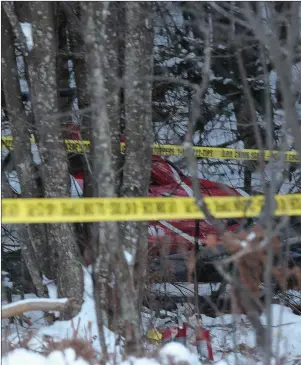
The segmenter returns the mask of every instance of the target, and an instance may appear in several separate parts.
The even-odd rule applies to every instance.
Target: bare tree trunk
[[[61,130],[60,120],[52,114],[58,112],[56,66],[56,50],[53,17],[53,3],[47,2],[31,2],[30,6],[33,21],[32,26],[34,46],[29,55],[29,72],[31,83],[32,103],[38,134],[38,143],[41,160],[41,169],[44,186],[44,193],[46,198],[57,197],[70,197],[70,177],[68,171],[67,158]],[[68,313],[69,317],[75,314],[81,309],[83,285],[82,269],[77,254],[75,236],[71,224],[53,224],[48,226],[49,245],[52,251],[52,258],[55,263],[59,297],[75,298],[75,305],[72,313]]]
[[[153,73],[153,38],[151,21],[151,3],[140,2],[140,3],[128,2],[126,8],[126,38],[125,61],[125,97],[126,119],[125,137],[126,143],[126,159],[124,168],[123,189],[124,195],[134,196],[137,195],[146,195],[148,191],[151,162],[153,137],[152,128],[152,82],[147,80]]]
[[[76,87],[76,94],[78,106],[80,113],[79,118],[81,139],[91,141],[91,116],[89,111],[86,109],[90,107],[90,96],[88,90],[88,77],[87,58],[84,40],[84,35],[80,25],[82,14],[81,3],[79,2],[69,1],[71,2],[65,3],[65,10],[68,17],[67,27],[68,31],[68,36],[72,61]],[[92,153],[84,153],[81,157],[84,184],[83,193],[83,197],[93,197],[92,176],[91,168],[92,164]],[[82,249],[83,255],[86,259],[86,262],[90,262],[93,255],[91,246],[95,240],[93,236],[93,223],[82,223],[82,239],[80,244]]]
[[[26,2],[19,1],[14,3],[15,7],[17,16],[21,23],[22,22],[31,22],[31,16],[29,7],[29,3],[27,2]]]
[[[41,196],[41,192],[37,183],[37,172],[33,162],[28,130],[27,119],[22,101],[16,61],[12,30],[5,12],[3,10],[2,15],[2,83],[4,92],[7,111],[12,127],[12,133],[14,140],[14,147],[13,156],[21,187],[21,193],[22,197],[31,198]],[[25,261],[37,290],[39,295],[44,295],[44,290],[41,278],[41,272],[47,275],[51,274],[50,265],[48,259],[48,255],[45,244],[46,236],[44,225],[26,225],[18,229]]]
[[[251,119],[249,107],[247,102],[245,98],[241,97],[238,102],[234,102],[234,109],[236,117],[237,123],[237,128],[240,138],[244,143],[244,148],[248,149],[252,149],[256,147],[256,142],[252,124]],[[248,194],[252,194],[252,174],[255,170],[256,164],[252,161],[244,161],[244,184],[243,188]]]
[[[55,17],[55,25],[56,41],[58,51],[57,60],[57,83],[58,89],[69,89],[69,67],[68,62],[69,58],[68,53],[67,28],[67,18],[65,13],[62,9],[60,2],[57,2],[54,7]],[[59,111],[63,112],[72,111],[72,104],[73,96],[68,96],[64,97],[58,97],[58,105]],[[66,121],[71,121],[71,115],[69,116],[64,116],[61,120],[62,123],[66,123]]]
[[[89,78],[91,105],[93,108],[91,122],[92,131],[91,142],[91,153],[93,160],[92,171],[94,196],[102,196],[111,197],[115,195],[115,189],[112,166],[111,155],[111,151],[110,130],[105,101],[105,96],[103,66],[103,60],[105,28],[104,29],[105,17],[103,11],[103,3],[82,2],[82,20],[86,25],[86,31],[85,42],[87,46],[88,56]],[[108,325],[107,312],[105,314],[107,293],[106,288],[108,281],[108,270],[109,258],[108,247],[112,238],[112,245],[117,244],[117,227],[116,223],[100,223],[95,226],[97,239],[94,244],[93,251],[93,267],[94,293],[99,332],[102,333],[104,325]]]
[[[82,20],[82,13],[80,3],[72,1],[68,3],[70,7],[69,11],[72,11],[74,15],[69,17],[68,24],[68,34],[75,78],[78,103],[79,109],[83,112],[80,116],[81,124],[81,135],[83,139],[90,139],[91,129],[91,120],[89,112],[84,112],[85,108],[90,107],[90,96],[88,90],[88,79],[87,56],[85,53],[84,34],[79,28],[80,20]]]
[[[112,155],[111,132],[107,110],[104,73],[104,55],[107,18],[108,3],[83,2],[82,7],[85,13],[86,35],[85,41],[88,48],[88,55],[90,75],[91,104],[93,108],[92,117],[92,141],[94,190],[96,196],[111,197],[115,196],[114,172]],[[140,348],[140,338],[139,315],[136,306],[135,294],[133,283],[123,251],[120,247],[118,223],[104,223],[97,225],[98,240],[95,249],[93,269],[94,273],[94,288],[98,288],[94,292],[97,309],[97,314],[99,331],[102,331],[102,326],[108,323],[107,313],[104,313],[106,308],[107,286],[109,278],[109,266],[114,267],[117,286],[120,291],[122,318],[125,325],[125,336],[127,347],[134,351]]]
[[[152,4],[143,2],[127,2],[126,7],[125,78],[125,115],[126,119],[125,132],[126,151],[125,152],[125,162],[123,176],[122,194],[129,197],[134,196],[146,196],[148,192],[152,155],[153,132],[152,127],[152,82],[145,79],[153,75],[153,54],[152,11]],[[145,274],[147,253],[147,223],[130,222],[124,224],[124,229],[123,233],[124,241],[124,247],[130,251],[133,256],[133,261],[136,265],[136,274],[139,278],[137,295],[143,288],[143,278]]]
[[[123,38],[118,26],[119,12],[123,4],[119,2],[110,2],[108,8],[108,13],[106,25],[105,52],[104,68],[106,100],[107,104],[107,111],[109,120],[111,136],[113,169],[115,174],[116,191],[117,195],[121,181],[120,182],[121,173],[121,159],[120,142],[121,138],[120,133],[120,83],[120,66],[119,53],[120,38]]]

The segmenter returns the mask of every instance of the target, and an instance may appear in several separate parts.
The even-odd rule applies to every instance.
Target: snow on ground
[[[7,356],[3,358],[3,365],[18,365],[21,363],[35,365],[88,365],[88,362],[80,358],[76,358],[76,354],[74,350],[69,348],[62,351],[53,351],[48,357],[23,349],[18,349],[14,351]],[[162,348],[156,357],[151,358],[143,357],[141,358],[131,357],[126,360],[121,362],[120,365],[159,365],[170,364],[171,360],[174,365],[178,364],[197,365],[202,365],[197,356],[181,344],[177,343],[169,343]]]
[[[25,325],[26,329],[16,324],[9,326],[7,320],[2,320],[2,326],[6,324],[11,331],[7,336],[7,331],[3,328],[2,333],[11,344],[19,344],[19,338],[26,335],[30,329],[32,336],[28,344],[30,349],[39,352],[46,340],[51,338],[55,341],[73,338],[74,328],[78,329],[78,338],[84,339],[91,338],[96,352],[101,353],[99,341],[91,277],[88,270],[84,269],[84,279],[85,283],[84,302],[80,313],[71,321],[56,321],[52,326],[46,326],[42,312],[31,312],[25,313],[33,322],[32,326]],[[256,363],[247,358],[244,349],[250,349],[256,352],[254,332],[245,315],[222,315],[216,318],[207,317],[203,315],[202,319],[204,327],[210,329],[210,333],[215,361],[224,360],[223,365],[235,365],[235,350],[240,365],[251,365]],[[289,308],[273,304],[272,309],[273,335],[273,344],[279,356],[287,356],[286,364],[291,364],[301,356],[301,317],[294,314]],[[24,363],[32,363],[32,365],[60,365],[63,360],[69,365],[86,365],[85,361],[79,359],[75,360],[72,351],[67,350],[63,353],[54,353],[46,358],[39,355],[34,355],[22,349],[12,353],[3,361],[3,365],[17,365],[22,357]],[[146,365],[165,364],[164,357],[168,351],[179,358],[189,360],[189,364],[196,364],[195,360],[196,349],[193,345],[194,337],[194,332],[191,328],[188,333],[188,347],[191,352],[181,349],[174,344],[170,344],[161,351],[160,359],[133,359],[132,365]],[[105,338],[109,354],[120,353],[121,348],[117,344],[115,334],[104,327]],[[163,288],[170,294],[175,296],[186,291],[189,296],[194,289],[182,282],[182,289],[177,292],[178,288],[170,284],[154,286],[159,290]],[[208,285],[199,285],[201,295],[209,295],[212,289],[218,289],[218,284],[212,288]],[[150,322],[150,315],[144,314],[143,319],[143,327]],[[195,318],[191,317],[187,320],[193,327],[196,323]],[[261,315],[262,324],[266,322],[265,315]],[[292,296],[298,295],[300,300],[300,293],[292,292]],[[26,295],[27,299],[36,297],[33,295]],[[123,363],[122,365],[129,365],[129,360]],[[235,329],[236,347],[233,336]],[[14,296],[13,300],[20,299]],[[182,355],[178,356],[179,350]]]
[[[170,362],[168,358],[172,358],[173,362],[173,363],[182,362],[187,362],[188,364],[195,365],[199,365],[200,363],[198,357],[183,346],[179,344],[175,343],[170,343],[166,345],[165,345],[160,352],[161,357],[166,361],[163,362],[167,363],[171,363]]]
[[[239,315],[235,317],[232,315],[223,315],[216,318],[211,318],[206,316],[202,316],[203,323],[205,327],[210,329],[211,338],[214,356],[214,360],[225,360],[228,365],[235,364],[234,342],[233,331],[236,326],[236,332],[235,332],[238,363],[240,365],[250,365],[254,363],[246,358],[246,354],[243,353],[243,348],[256,349],[255,333],[245,315]],[[286,364],[292,364],[297,359],[301,360],[301,317],[294,314],[289,308],[278,305],[272,305],[272,323],[273,329],[272,334],[274,351],[278,354],[278,358],[284,356],[286,357]],[[263,324],[266,320],[265,315],[261,315],[261,320]],[[189,321],[193,324],[193,318]]]
[[[19,341],[19,336],[26,335],[29,329],[34,330],[34,334],[28,345],[33,350],[40,351],[45,342],[45,338],[51,337],[55,342],[64,339],[72,339],[74,332],[74,328],[78,329],[78,338],[86,339],[86,338],[91,336],[95,349],[99,352],[101,352],[99,341],[99,337],[93,295],[93,286],[91,276],[86,268],[84,271],[84,302],[80,313],[70,321],[56,321],[52,326],[45,326],[42,312],[29,312],[25,314],[31,318],[33,322],[33,326],[24,328],[19,326],[17,332],[12,326],[10,329],[11,331],[15,330],[15,331],[8,336],[8,341],[16,345]],[[109,353],[115,353],[119,351],[119,349],[116,344],[116,336],[106,328],[104,328],[105,335]],[[25,298],[34,297],[33,295],[27,296]],[[88,330],[91,325],[91,332]],[[2,334],[6,331],[4,330]]]
[[[9,273],[5,271],[1,271],[2,281],[2,286],[6,287],[10,289],[14,288],[13,287],[13,282],[10,281],[9,277]]]
[[[231,315],[224,315],[217,318],[211,318],[206,316],[202,316],[204,327],[209,328],[213,350],[214,358],[216,364],[231,365],[235,365],[235,354],[233,349],[236,348],[236,355],[239,365],[245,365],[260,364],[260,359],[256,353],[256,349],[255,334],[246,317],[242,315],[235,317]],[[272,335],[273,347],[276,352],[278,358],[284,356],[286,365],[297,363],[301,358],[301,317],[294,315],[290,309],[279,305],[272,305],[273,328]],[[150,365],[167,364],[167,355],[175,359],[174,363],[185,361],[192,365],[201,364],[197,357],[195,347],[191,344],[194,340],[193,335],[193,329],[188,332],[188,347],[186,348],[177,343],[170,343],[164,346],[161,350],[158,358],[139,358],[141,359],[130,358],[120,364],[123,365]],[[56,351],[46,358],[35,353],[31,353],[23,349],[17,349],[2,360],[4,365],[18,365],[21,358],[25,364],[30,363],[33,365],[74,365],[84,365],[88,364],[84,360],[80,359],[75,360],[75,355],[72,349],[64,350],[64,353]],[[56,339],[60,338],[64,338],[64,332],[71,326],[69,320],[69,324],[62,322],[56,324],[48,328],[42,329],[38,332],[52,335],[56,334]],[[253,358],[249,358],[245,351],[255,351]],[[235,327],[236,331],[236,347],[234,345],[233,331]],[[191,317],[188,322],[195,325],[195,319]],[[265,316],[261,317],[262,323],[265,323]],[[94,316],[90,312],[90,319]],[[81,319],[86,320],[82,314]],[[113,345],[110,350],[114,350]],[[109,334],[108,329],[105,333]],[[48,330],[52,327],[52,331]],[[113,335],[110,334],[112,340]]]
[[[13,351],[3,358],[2,363],[4,365],[17,365],[21,364],[42,365],[88,365],[88,362],[87,362],[81,358],[77,358],[74,350],[70,348],[63,351],[54,351],[47,357],[37,353],[29,351],[25,349],[18,349]]]

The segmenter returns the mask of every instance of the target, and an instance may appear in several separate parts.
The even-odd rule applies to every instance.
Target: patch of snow
[[[243,190],[244,189],[236,188],[237,192],[243,196],[249,197],[250,195]]]
[[[89,365],[86,361],[81,358],[77,358],[76,354],[74,350],[70,348],[63,351],[54,351],[50,353],[47,357],[41,354],[37,353],[21,348],[22,349],[17,349],[11,352],[6,356],[2,359],[2,364],[5,365],[31,364],[32,365]]]
[[[14,191],[18,194],[21,194],[21,189],[18,177],[16,171],[13,171],[9,173],[6,173],[8,180],[9,184]],[[72,198],[79,198],[81,197],[83,193],[82,189],[79,184],[73,176],[70,175],[71,185],[70,193]],[[36,156],[37,157],[38,156],[34,154],[34,156]],[[37,163],[37,160],[34,161]]]
[[[70,174],[71,182],[71,197],[74,198],[78,198],[82,197],[83,193],[83,189],[79,184],[77,180],[72,176]]]
[[[7,287],[11,289],[13,288],[13,284],[7,276],[5,276],[2,281],[2,285],[5,287]]]
[[[29,89],[28,82],[24,79],[19,78],[20,87],[22,92],[24,92],[28,93],[29,91]]]
[[[120,365],[160,365],[160,364],[156,359],[150,358],[139,358],[131,357],[127,360],[122,362]]]
[[[34,302],[39,303],[45,302],[50,303],[57,304],[55,303],[60,303],[64,304],[67,303],[68,299],[67,298],[53,299],[53,300],[46,298],[34,298],[30,299],[26,299],[8,304],[7,304],[4,306],[2,306],[6,309],[12,308],[16,306],[17,304],[19,305],[22,301],[22,304],[26,304]]]
[[[32,25],[30,23],[24,22],[25,23],[20,23],[21,28],[25,37],[27,42],[27,46],[29,50],[32,50],[33,46],[32,28]]]
[[[173,57],[169,59],[165,61],[164,61],[163,65],[167,67],[173,67],[173,66],[181,63],[185,60],[182,58],[177,57]]]
[[[236,340],[237,344],[244,344],[256,350],[255,332],[251,326],[246,316],[242,315],[235,316],[231,315],[223,315],[216,318],[212,318],[202,315],[202,320],[204,327],[210,329],[210,333],[215,361],[223,360],[230,365],[235,364],[234,347],[234,343],[233,336],[229,333],[233,333],[233,327],[236,326]],[[274,304],[271,308],[272,312],[273,338],[273,343],[274,349],[279,348],[278,357],[285,356],[286,362],[295,360],[300,356],[301,340],[301,317],[294,314],[290,308]],[[237,354],[241,364],[247,364],[246,359],[239,351]],[[265,323],[265,316],[261,317],[262,323]],[[194,320],[192,316],[190,321],[192,325]]]
[[[197,58],[196,54],[192,52],[188,53],[190,54],[187,54],[185,58],[188,59],[193,59]]]
[[[272,313],[273,327],[273,345],[277,346],[278,350],[279,356],[286,356],[292,358],[300,356],[301,342],[301,316],[294,315],[290,308],[274,304],[271,309]],[[267,323],[266,322],[266,318],[263,314],[261,318],[263,324]]]
[[[228,78],[226,78],[223,80],[223,84],[226,85],[232,82],[232,80]]]
[[[200,362],[198,356],[190,351],[189,350],[188,348],[183,345],[179,343],[173,342],[171,342],[164,346],[160,352],[160,356],[162,360],[162,365],[167,365],[171,363],[175,364],[180,363],[187,363],[190,365],[200,365]]]
[[[41,164],[41,158],[39,152],[38,147],[36,143],[31,143],[31,150],[33,157],[33,159],[34,163],[38,165]],[[34,135],[31,135],[31,139],[33,136]]]
[[[21,190],[19,181],[16,170],[9,173],[6,173],[9,184],[13,190],[14,191],[18,194],[21,194]]]
[[[129,265],[133,265],[133,255],[127,251],[125,249],[124,251],[124,255],[126,260],[128,264]]]
[[[36,365],[89,365],[84,359],[77,357],[74,349],[68,348],[61,351],[56,350],[52,352],[47,356],[21,348],[22,349],[16,349],[6,355],[3,359],[3,365],[18,365],[22,363]],[[158,359],[154,358],[144,357],[138,358],[134,357],[130,357],[126,360],[118,363],[121,365],[169,365],[172,358],[174,364],[184,363],[190,365],[202,365],[199,360],[197,355],[181,344],[172,341],[164,346],[159,353]]]
[[[245,345],[256,351],[255,333],[245,315],[222,315],[216,318],[213,318],[202,315],[202,320],[204,327],[210,330],[210,333],[214,356],[216,364],[225,365],[231,365],[235,364],[233,331],[235,325],[236,337],[236,344],[240,344]],[[285,356],[286,363],[292,362],[300,357],[301,339],[301,317],[294,314],[289,308],[278,305],[272,305],[273,330],[273,346],[279,348],[279,356]],[[130,358],[120,363],[120,365],[162,365],[167,364],[167,357],[172,356],[174,365],[185,361],[192,365],[196,364],[200,365],[196,352],[196,348],[188,340],[188,348],[183,347],[180,343],[170,343],[164,346],[159,352],[158,358]],[[75,329],[79,325],[79,337],[85,338],[89,321],[92,325],[91,337],[98,335],[93,297],[92,280],[87,270],[85,270],[85,288],[84,303],[80,314],[73,319]],[[29,345],[31,349],[39,351],[43,343],[43,335],[52,336],[54,340],[58,340],[72,337],[72,325],[71,321],[57,321],[52,326],[40,328],[37,332],[34,339],[30,341]],[[22,358],[24,364],[30,357],[25,350],[15,350],[3,359],[3,365],[18,365],[13,361],[20,361],[19,355],[24,355]],[[105,328],[105,337],[111,354],[116,352],[116,338],[114,334]],[[36,364],[56,365],[60,363],[60,354],[53,354],[49,357],[53,362],[41,362]],[[239,350],[236,354],[240,364],[249,364],[248,359]],[[196,323],[195,315],[187,319],[193,327]],[[98,336],[93,343],[96,350],[100,351]],[[191,327],[188,332],[188,338],[192,339],[194,331]],[[266,322],[264,314],[261,318],[263,324]],[[150,316],[144,313],[145,316],[149,322]],[[65,362],[65,364],[75,365],[72,362]],[[32,358],[33,365],[36,365],[35,360]],[[72,356],[65,356],[71,360]],[[75,364],[86,365],[80,362]],[[281,341],[278,347],[278,341]]]
[[[54,341],[62,340],[67,338],[71,339],[73,336],[73,328],[78,328],[78,337],[83,339],[87,338],[89,324],[91,327],[91,338],[94,340],[93,345],[96,351],[101,352],[97,323],[93,293],[93,284],[91,276],[87,270],[83,267],[84,277],[84,289],[83,304],[80,313],[71,320],[65,321],[57,321],[52,325],[47,327],[43,327],[38,330],[28,344],[30,349],[36,351],[40,351],[44,341],[44,336],[52,337]],[[108,348],[108,353],[119,353],[119,348],[116,343],[117,335],[116,335],[108,329],[104,327],[105,341]],[[18,343],[19,339],[18,334],[13,334],[8,339],[14,343]],[[39,316],[42,316],[41,311]]]
[[[35,303],[40,303],[59,304],[64,304],[68,302],[68,299],[66,298],[57,299],[39,298],[33,298],[29,299],[25,299],[14,302],[8,304],[2,305],[2,309],[5,310],[11,309],[23,305]]]
[[[47,287],[48,293],[49,298],[54,299],[55,299],[58,297],[57,294],[57,287],[54,280],[50,280],[45,276],[43,274],[43,284]],[[58,312],[52,312],[50,313],[54,313],[55,317],[58,318],[59,318],[60,314],[60,312],[56,311]]]

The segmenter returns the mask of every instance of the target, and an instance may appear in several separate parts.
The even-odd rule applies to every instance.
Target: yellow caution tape
[[[255,161],[260,159],[260,150],[250,149],[243,149],[239,150],[231,148],[205,147],[193,147],[193,149],[197,158],[223,159],[224,160],[242,160]],[[182,146],[164,145],[153,145],[153,154],[157,154],[163,156],[184,156],[184,149]],[[297,152],[285,152],[285,161],[288,162],[295,163],[300,161],[300,159]],[[279,151],[264,151],[264,160],[268,162],[271,158],[274,159],[279,158]]]
[[[205,214],[196,206],[194,198],[184,197],[139,197],[135,198],[91,198],[73,199],[67,198],[7,199],[2,199],[2,223],[6,224],[17,223],[44,223],[118,221],[143,221],[176,220],[203,219]],[[254,196],[252,197],[206,197],[204,199],[212,215],[217,218],[233,218],[254,217],[259,215],[262,209],[264,202],[264,196]],[[301,216],[301,194],[291,194],[289,195],[276,195],[277,208],[275,212],[276,216]]]
[[[81,153],[82,152],[90,152],[90,141],[86,140],[71,140],[67,139],[65,140],[64,140],[67,152]],[[11,137],[2,137],[2,141],[1,148],[4,149],[9,149],[9,150],[13,149],[13,138]],[[30,138],[30,143],[35,143],[35,138]]]
[[[260,159],[260,150],[254,149],[241,149],[210,147],[193,147],[196,158],[232,160],[242,160],[255,161]],[[177,145],[169,145],[153,144],[153,154],[164,156],[184,156],[184,151],[183,146]],[[90,152],[90,141],[84,140],[64,140],[67,152],[79,153],[86,152]],[[299,153],[291,151],[285,153],[285,162],[295,163],[300,162]],[[12,137],[2,137],[2,149],[13,149],[13,141]],[[280,156],[278,151],[264,151],[264,160],[267,161],[271,159],[276,159]],[[125,144],[121,142],[121,151],[125,152]],[[34,138],[31,138],[31,143],[35,142]]]

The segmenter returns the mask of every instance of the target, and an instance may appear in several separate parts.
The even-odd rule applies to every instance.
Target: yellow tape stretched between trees
[[[193,198],[185,197],[139,197],[135,198],[84,198],[80,199],[60,198],[18,199],[2,199],[2,223],[6,224],[19,223],[42,223],[85,222],[112,221],[146,221],[203,219],[204,215],[197,206]],[[212,215],[217,218],[235,218],[254,217],[259,215],[263,206],[264,200],[264,196],[254,196],[252,197],[205,197],[204,199]],[[276,216],[301,216],[301,194],[291,194],[289,195],[276,195],[277,208],[275,212]]]
[[[255,161],[260,159],[260,150],[252,149],[241,149],[239,150],[231,148],[205,147],[193,147],[193,149],[197,158],[223,159],[224,160],[244,160]],[[153,147],[153,154],[164,156],[183,156],[184,153],[183,146],[177,145],[167,145],[155,144]],[[90,141],[84,140],[64,140],[67,152],[79,153],[90,152]],[[298,152],[285,152],[285,162],[295,163],[300,162]],[[2,149],[13,149],[13,142],[12,137],[2,137]],[[264,151],[264,160],[266,161],[270,160],[272,154],[272,159],[277,159],[279,152],[277,151]],[[125,144],[121,142],[121,151],[124,152],[125,148]],[[35,142],[34,138],[31,138],[31,143]]]

